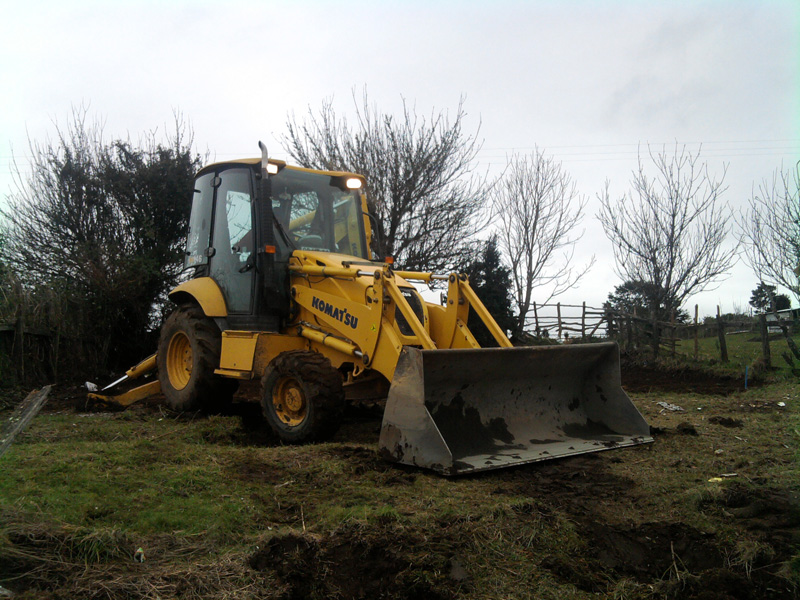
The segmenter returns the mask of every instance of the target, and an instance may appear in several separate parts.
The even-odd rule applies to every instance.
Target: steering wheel
[[[312,234],[301,237],[297,240],[296,245],[300,248],[324,249],[325,248],[323,240],[321,236],[316,234]]]

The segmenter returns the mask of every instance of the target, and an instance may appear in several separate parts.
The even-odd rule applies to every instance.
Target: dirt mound
[[[631,527],[582,517],[576,523],[584,546],[576,552],[550,556],[541,565],[561,581],[593,593],[606,593],[620,580],[628,579],[659,593],[655,597],[673,600],[790,600],[798,597],[792,583],[774,572],[777,564],[790,558],[789,545],[784,545],[781,532],[771,532],[764,539],[783,546],[784,551],[777,552],[767,544],[753,547],[755,552],[740,548],[680,522],[654,522]],[[631,594],[628,598],[653,598],[651,591],[641,595]]]
[[[637,524],[620,522],[616,507],[637,502],[635,481],[613,474],[608,466],[617,457],[599,454],[591,454],[511,469],[485,475],[497,479],[498,485],[492,493],[528,497],[531,502],[518,504],[515,509],[518,513],[557,521],[560,515],[572,522],[581,539],[581,546],[574,551],[551,554],[540,564],[557,579],[591,593],[608,593],[620,580],[630,580],[642,588],[641,596],[633,592],[627,598],[653,598],[652,591],[658,589],[659,597],[674,600],[790,599],[796,597],[792,584],[777,573],[781,564],[790,560],[800,543],[800,495],[788,490],[734,484],[722,494],[705,500],[704,507],[713,508],[751,532],[756,541],[737,546],[737,542],[718,537],[681,522],[660,521]]]
[[[419,541],[396,535],[376,535],[374,530],[366,531],[354,526],[346,527],[325,536],[302,535],[295,533],[272,537],[249,558],[249,566],[257,571],[269,571],[274,573],[284,588],[282,597],[288,600],[299,600],[311,597],[331,597],[347,599],[388,598],[415,600],[438,600],[452,597],[455,579],[441,575],[446,569],[446,563],[442,557],[428,556],[428,564],[413,563],[407,553],[407,548],[414,548]],[[420,571],[427,573],[430,577],[420,577]]]
[[[626,391],[634,393],[646,393],[657,391],[679,393],[691,393],[707,395],[727,396],[735,392],[744,390],[744,378],[716,375],[700,370],[688,368],[676,369],[665,369],[656,365],[644,364],[623,357],[621,366],[622,384]]]
[[[611,581],[623,575],[643,583],[651,583],[683,573],[697,573],[720,567],[724,564],[724,555],[712,536],[680,523],[648,523],[634,527],[619,526],[586,519],[577,523],[586,546],[580,552],[570,555],[562,554],[545,560],[542,565],[566,583],[571,582],[581,589],[592,592],[604,592]]]
[[[762,545],[756,556],[751,557],[756,567],[761,567],[790,560],[800,546],[800,493],[794,490],[765,487],[758,487],[740,483],[734,483],[719,497],[709,499],[705,504],[719,507],[724,515],[757,536]]]
[[[589,556],[597,561],[602,570],[608,570],[627,575],[644,582],[662,578],[673,569],[677,572],[681,571],[698,572],[721,567],[724,562],[724,556],[713,537],[681,523],[648,523],[635,527],[622,527],[592,521],[582,524],[587,538]]]

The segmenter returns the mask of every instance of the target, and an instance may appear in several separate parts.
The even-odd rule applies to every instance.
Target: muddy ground
[[[691,499],[676,495],[674,511],[666,507],[644,486],[637,474],[648,469],[672,469],[679,473],[696,467],[691,456],[680,452],[680,446],[712,434],[734,439],[750,416],[774,411],[775,400],[746,401],[734,394],[743,388],[743,381],[687,371],[666,373],[640,365],[626,365],[622,380],[630,395],[663,391],[700,396],[704,406],[715,405],[714,415],[650,411],[656,444],[633,451],[592,454],[474,475],[465,479],[495,497],[516,498],[504,526],[527,531],[531,526],[574,529],[580,541],[566,551],[545,554],[529,551],[532,570],[560,584],[574,586],[574,597],[657,598],[680,600],[798,599],[797,576],[790,571],[800,548],[800,500],[795,485],[782,485],[773,478],[759,478],[752,462],[719,458],[719,470],[742,472],[710,493]],[[161,573],[162,581],[185,580],[186,587],[166,587],[174,597],[355,598],[484,598],[471,556],[478,523],[469,514],[444,516],[432,530],[400,526],[396,520],[376,521],[366,526],[351,524],[320,534],[305,533],[297,505],[285,506],[285,522],[293,528],[265,538],[264,543],[242,555],[234,567],[226,562],[225,568],[255,592],[248,596],[201,579],[206,587],[193,589],[189,573]],[[392,466],[380,460],[374,446],[380,423],[377,411],[351,411],[334,445],[323,450],[348,464],[349,476],[369,478],[379,487],[408,488],[427,475],[411,468]],[[48,589],[24,570],[36,561],[0,562],[24,597],[67,598],[93,580],[105,589],[86,597],[156,597],[134,584],[135,574],[106,567],[106,580],[97,569],[53,574],[57,585]],[[284,485],[289,477],[303,477],[287,468],[268,468],[258,460],[243,460],[229,466],[230,477],[274,487]],[[229,442],[242,446],[275,444],[257,425],[257,409],[239,405],[243,426]],[[84,401],[80,387],[60,387],[45,409],[51,412],[74,410]],[[705,520],[705,527],[685,522],[683,503],[694,503]],[[11,542],[35,552],[37,539],[21,530]],[[132,409],[144,413],[164,410],[159,399],[151,399]],[[534,590],[520,590],[514,597],[539,597]],[[525,579],[525,575],[507,567],[506,577]],[[646,399],[648,408],[656,399]]]

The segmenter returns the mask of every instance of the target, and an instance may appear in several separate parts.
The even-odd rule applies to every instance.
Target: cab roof
[[[313,173],[335,177],[355,177],[360,179],[366,183],[363,176],[355,173],[340,171],[332,171],[312,169],[303,167],[286,165],[284,161],[274,159],[270,159],[269,162],[290,170]],[[218,170],[221,167],[225,167],[237,165],[248,166],[250,167],[260,165],[262,158],[243,158],[233,160],[216,162],[205,166],[197,173],[196,177]]]

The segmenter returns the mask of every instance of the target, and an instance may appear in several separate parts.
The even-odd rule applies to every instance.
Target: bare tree
[[[545,303],[576,285],[594,262],[594,256],[586,266],[579,269],[573,267],[574,249],[583,232],[578,232],[577,228],[583,216],[586,199],[579,194],[574,180],[563,168],[561,163],[546,155],[537,148],[529,155],[513,155],[504,173],[491,192],[493,212],[498,218],[500,246],[510,264],[513,283],[513,295],[516,311],[514,335],[519,335],[524,330],[526,318],[534,303],[534,291],[540,291],[545,295],[541,300]]]
[[[632,191],[615,200],[610,197],[608,181],[599,197],[601,208],[598,217],[608,238],[613,243],[617,274],[624,280],[649,283],[647,303],[651,314],[657,315],[672,302],[680,307],[690,295],[702,291],[722,277],[736,260],[737,248],[725,246],[731,215],[727,205],[720,201],[726,169],[718,180],[709,174],[706,163],[700,163],[700,150],[695,154],[676,144],[675,151],[669,154],[665,148],[659,153],[648,152],[654,168],[654,176],[647,173],[640,152],[637,171],[633,172]],[[657,356],[660,337],[657,322],[654,316],[653,351]]]
[[[753,193],[748,208],[739,218],[740,239],[744,247],[745,260],[762,282],[759,286],[767,288],[772,311],[781,327],[791,353],[785,352],[781,354],[795,375],[800,375],[794,361],[800,358],[800,352],[789,330],[777,315],[777,298],[774,293],[775,287],[764,285],[763,280],[769,280],[790,290],[796,299],[800,300],[800,161],[794,171],[790,168],[785,171],[781,168],[774,171],[771,182],[765,179]]]
[[[800,298],[800,161],[793,170],[776,169],[771,181],[765,180],[754,190],[747,210],[738,218],[739,237],[743,245],[745,259],[760,281],[769,281],[789,289],[799,301]]]
[[[397,117],[383,113],[370,104],[365,91],[360,103],[354,95],[356,122],[352,127],[345,118],[337,115],[330,100],[325,100],[317,114],[310,107],[305,120],[299,123],[292,114],[287,120],[288,134],[282,137],[282,143],[294,161],[305,167],[358,172],[366,177],[369,209],[376,218],[377,233],[374,250],[380,255],[392,255],[406,269],[438,270],[452,267],[460,244],[486,223],[481,217],[485,196],[484,181],[472,175],[475,158],[481,146],[476,136],[463,131],[465,112],[462,98],[452,119],[446,113],[433,111],[429,119],[418,116],[415,108],[404,101],[402,114]]]

